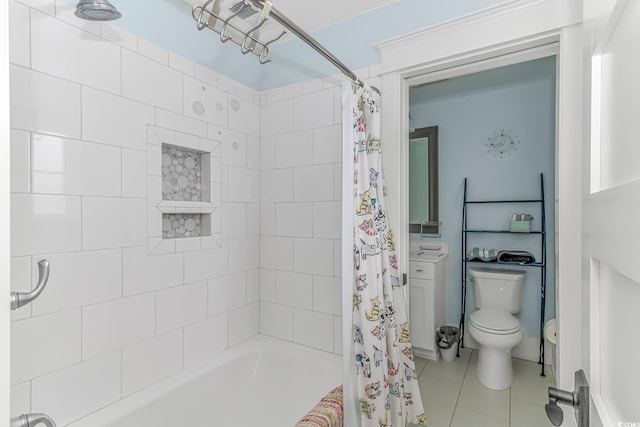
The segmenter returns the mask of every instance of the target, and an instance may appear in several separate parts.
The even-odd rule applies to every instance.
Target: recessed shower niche
[[[148,250],[149,254],[179,252],[220,247],[220,209],[221,202],[220,167],[220,143],[215,141],[167,129],[149,126],[148,151],[148,169],[149,181],[148,190],[149,212],[148,225],[149,239]]]

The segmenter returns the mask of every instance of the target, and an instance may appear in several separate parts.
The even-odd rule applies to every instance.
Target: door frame
[[[0,303],[0,347],[4,350],[0,352],[0,420],[5,419],[1,424],[8,422],[10,415],[10,312],[9,306],[10,284],[10,149],[10,110],[9,95],[10,91],[9,72],[9,1],[0,3],[0,65],[0,93],[5,94],[0,99],[0,233],[1,237],[0,242],[0,295],[4,295],[4,303]]]
[[[528,52],[541,51],[555,45],[557,62],[556,95],[556,264],[556,313],[558,321],[557,364],[557,386],[569,390],[573,389],[573,373],[582,366],[581,307],[583,301],[581,252],[582,230],[582,105],[582,12],[579,1],[565,0],[558,9],[558,1],[541,1],[528,6],[523,2],[514,2],[432,28],[378,45],[381,52],[383,131],[382,137],[385,145],[384,165],[391,204],[398,208],[391,224],[396,231],[397,245],[402,268],[407,272],[408,258],[408,241],[406,196],[402,190],[407,186],[405,148],[408,137],[408,93],[411,80],[420,75],[431,81],[506,65],[504,61],[523,62]],[[456,225],[458,219],[446,219]],[[574,418],[567,413],[566,422]],[[498,34],[494,28],[504,30]]]

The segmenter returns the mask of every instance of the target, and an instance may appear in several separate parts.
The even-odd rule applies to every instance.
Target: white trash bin
[[[436,330],[436,343],[440,350],[441,359],[447,362],[452,362],[456,359],[460,335],[460,329],[454,326],[442,326]]]

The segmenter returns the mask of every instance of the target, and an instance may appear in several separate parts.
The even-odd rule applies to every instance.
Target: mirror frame
[[[439,208],[438,157],[438,126],[432,126],[417,129],[409,133],[409,137],[408,142],[413,139],[422,138],[428,138],[428,158],[429,167],[428,176],[429,182],[428,187],[429,195],[428,199],[429,217],[427,222],[423,223],[409,223],[409,233],[432,234],[439,234]]]

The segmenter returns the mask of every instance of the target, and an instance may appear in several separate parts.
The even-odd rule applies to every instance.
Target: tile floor
[[[429,427],[542,427],[551,426],[544,411],[544,406],[547,402],[547,387],[556,385],[550,367],[546,367],[546,377],[541,377],[539,365],[535,363],[513,358],[514,382],[510,389],[502,391],[494,391],[486,388],[480,384],[476,376],[478,351],[469,349],[462,349],[459,357],[454,362],[430,361],[416,357],[416,368],[419,373],[419,383]]]

